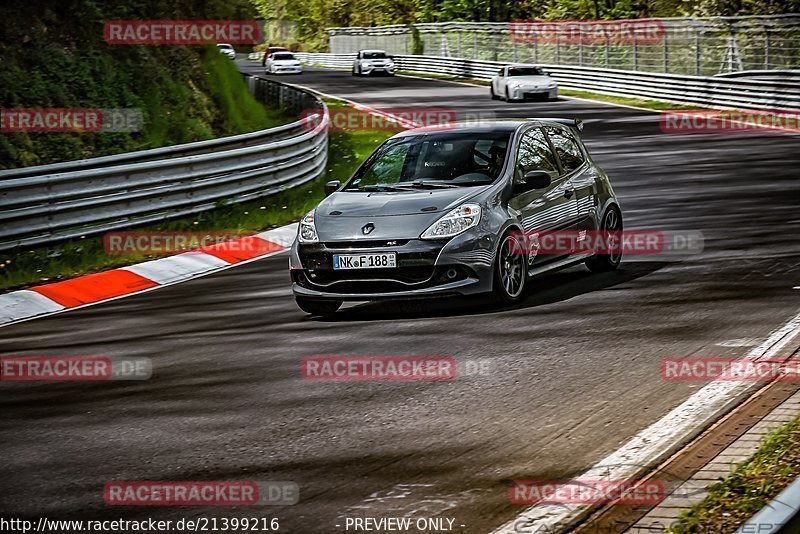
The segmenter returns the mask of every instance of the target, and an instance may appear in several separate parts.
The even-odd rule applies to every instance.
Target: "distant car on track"
[[[558,94],[558,84],[549,75],[536,65],[524,64],[516,64],[503,67],[491,79],[490,94],[493,99],[503,99],[509,102],[535,98],[556,99]]]
[[[231,44],[223,43],[218,43],[217,46],[220,52],[227,56],[230,59],[235,59],[236,55],[235,50]]]
[[[384,50],[360,50],[357,54],[353,64],[352,71],[352,76],[359,76],[375,74],[383,74],[394,75],[396,68],[394,61]]]
[[[275,52],[269,56],[266,61],[266,73],[271,74],[302,74],[303,70],[299,61],[291,52]]]
[[[524,242],[534,230],[545,235],[564,230],[578,233],[595,230],[622,231],[622,213],[606,173],[593,161],[580,138],[580,121],[573,119],[526,119],[419,128],[399,133],[378,147],[343,186],[337,180],[326,185],[327,198],[301,220],[289,263],[297,305],[314,316],[334,313],[345,300],[361,301],[491,293],[500,302],[511,303],[520,300],[530,277],[584,261],[592,271],[615,270],[621,261],[621,249],[615,246],[538,255],[538,247]]]
[[[276,46],[272,46],[267,48],[262,57],[262,66],[266,66],[266,61],[273,53],[278,52],[289,52],[289,50],[284,47]]]

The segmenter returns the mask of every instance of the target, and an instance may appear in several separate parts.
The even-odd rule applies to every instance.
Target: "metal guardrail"
[[[212,209],[221,203],[234,204],[274,194],[317,178],[324,172],[327,162],[327,125],[329,117],[325,104],[311,93],[278,82],[247,76],[247,83],[256,98],[295,113],[305,109],[317,109],[320,113],[312,114],[290,124],[256,132],[218,139],[74,162],[18,169],[0,172],[0,250],[45,244],[102,232],[189,215]]]
[[[355,53],[360,49],[382,49],[392,54],[413,54],[511,62],[525,62],[582,66],[600,68],[699,75],[708,75],[739,70],[797,68],[800,64],[800,14],[727,17],[685,17],[636,20],[628,26],[631,30],[626,39],[619,39],[612,31],[604,32],[603,27],[612,27],[622,21],[574,21],[450,22],[368,27],[348,27],[328,28],[331,53]],[[648,33],[653,23],[660,29],[657,36]]]
[[[800,81],[789,79],[758,80],[715,76],[710,77],[630,71],[562,65],[541,65],[563,88],[588,91],[610,95],[661,100],[678,104],[688,104],[703,107],[765,110],[800,110]],[[446,75],[487,81],[501,68],[508,63],[446,57],[403,55],[397,55],[395,61],[401,71]],[[331,67],[351,67],[355,54],[296,54],[305,62]]]
[[[795,534],[800,531],[800,478],[791,484],[769,503],[744,524],[735,530],[735,534],[748,534],[752,533],[765,534]]]

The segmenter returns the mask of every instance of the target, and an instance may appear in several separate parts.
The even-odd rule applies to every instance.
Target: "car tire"
[[[508,103],[510,103],[514,101],[510,96],[508,89],[506,89],[505,100]]]
[[[620,264],[622,255],[621,246],[621,239],[615,240],[620,246],[609,254],[598,254],[590,258],[585,261],[586,266],[593,272],[606,272],[616,270]],[[602,217],[601,228],[602,231],[616,231],[621,232],[623,229],[623,223],[621,213],[616,206],[611,206]]]
[[[501,98],[497,95],[496,95],[493,89],[493,86],[490,85],[490,95],[492,100],[498,100]]]
[[[321,300],[309,299],[302,297],[296,297],[296,303],[301,310],[313,316],[326,316],[335,313],[342,305],[343,301],[339,300]]]
[[[357,71],[356,73],[356,69],[357,68],[353,67],[352,72],[352,76],[358,76]]]
[[[519,241],[517,236],[518,232],[507,232],[500,241],[494,264],[493,297],[495,301],[505,304],[512,304],[521,300],[524,294],[527,277],[527,255],[523,253],[525,244]]]

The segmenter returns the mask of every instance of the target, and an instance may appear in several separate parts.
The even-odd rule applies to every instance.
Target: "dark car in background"
[[[513,303],[522,298],[527,281],[535,275],[583,262],[594,271],[615,269],[621,261],[620,249],[609,249],[599,254],[596,249],[562,254],[537,254],[537,247],[527,242],[532,232],[622,230],[622,213],[606,173],[593,161],[580,138],[580,122],[573,119],[530,119],[412,129],[394,136],[377,148],[345,184],[328,183],[329,196],[301,220],[289,260],[294,294],[299,307],[310,314],[323,315],[335,312],[345,300],[356,301],[490,293],[500,302]]]

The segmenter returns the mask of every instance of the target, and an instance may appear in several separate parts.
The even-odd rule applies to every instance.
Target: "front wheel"
[[[500,97],[494,92],[493,86],[490,85],[490,95],[492,100],[499,100]]]
[[[340,300],[319,300],[309,299],[302,297],[296,297],[296,303],[301,310],[313,316],[324,316],[333,314],[339,309],[343,302]]]
[[[495,266],[493,296],[496,301],[507,304],[518,302],[523,296],[527,274],[527,268],[526,255],[523,250],[525,246],[513,232],[503,236],[496,255]]]
[[[606,253],[593,256],[585,261],[586,266],[593,272],[604,272],[616,270],[620,265],[622,254],[622,237],[623,223],[621,214],[618,208],[612,206],[606,212],[602,219],[601,228]]]

